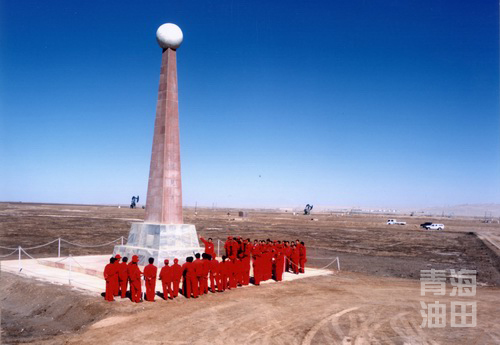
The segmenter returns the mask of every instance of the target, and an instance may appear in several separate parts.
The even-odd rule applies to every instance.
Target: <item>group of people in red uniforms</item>
[[[306,248],[303,241],[288,241],[254,240],[253,244],[249,239],[229,236],[224,246],[225,255],[222,256],[221,261],[217,260],[212,239],[200,238],[205,246],[205,251],[201,256],[198,252],[194,257],[188,257],[183,265],[178,264],[178,259],[174,259],[172,266],[167,258],[157,278],[161,280],[164,299],[172,299],[178,297],[181,281],[183,295],[187,298],[197,298],[201,295],[211,292],[221,292],[250,284],[251,280],[250,276],[251,266],[253,267],[253,285],[260,285],[261,281],[272,279],[280,282],[285,271],[297,274],[305,272],[306,254]],[[104,269],[104,276],[106,283],[105,299],[112,302],[116,296],[127,297],[127,285],[130,285],[130,299],[134,302],[141,302],[142,293],[141,288],[141,275],[145,278],[145,297],[145,301],[154,301],[156,281],[158,270],[154,263],[154,258],[149,258],[149,264],[145,266],[142,273],[138,266],[139,257],[134,255],[130,263],[127,263],[128,259],[117,254]]]
[[[127,256],[122,259],[118,253],[115,257],[110,258],[110,263],[105,266],[104,273],[104,277],[106,284],[105,300],[110,301],[114,301],[114,297],[119,296],[122,298],[126,298],[127,286],[130,285],[130,297],[133,302],[138,302],[142,299],[141,277],[143,274],[138,265],[139,259],[137,255],[133,256],[131,261],[129,264]],[[120,258],[123,261],[120,263]]]

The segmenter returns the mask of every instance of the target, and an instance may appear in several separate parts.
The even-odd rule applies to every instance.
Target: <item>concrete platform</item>
[[[100,298],[100,294],[105,291],[105,282],[103,278],[103,270],[105,266],[109,261],[110,255],[101,255],[97,256],[75,256],[60,258],[28,259],[18,260],[10,260],[0,261],[0,271],[12,273],[59,285],[66,285],[83,293],[94,295]],[[306,273],[297,275],[290,273],[284,273],[283,278],[283,282],[278,282],[280,283],[317,276],[334,274],[332,270],[308,268],[306,266]],[[157,280],[156,291],[162,291],[161,281]],[[273,280],[262,281],[261,284],[279,283]],[[251,284],[244,287],[255,287]],[[119,297],[117,301],[122,301]],[[124,299],[123,301],[129,301],[128,299]],[[140,266],[141,270],[144,268]]]

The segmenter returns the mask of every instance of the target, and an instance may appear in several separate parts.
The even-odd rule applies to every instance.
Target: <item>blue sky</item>
[[[471,203],[500,203],[499,42],[498,1],[410,1],[156,1],[45,1],[1,0],[1,54],[0,155],[2,164],[0,200],[72,203],[128,203],[132,195],[146,196],[161,56],[155,37],[156,28],[167,21],[178,24],[184,32],[184,42],[177,52],[183,188],[184,205],[252,206],[330,206],[417,207]]]

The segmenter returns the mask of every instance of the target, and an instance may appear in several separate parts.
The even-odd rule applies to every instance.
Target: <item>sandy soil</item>
[[[190,344],[194,343],[255,344],[494,344],[500,343],[499,315],[500,263],[497,255],[470,231],[497,237],[500,230],[499,224],[485,224],[473,219],[432,219],[400,217],[409,224],[405,226],[385,226],[386,216],[360,215],[341,216],[318,214],[308,217],[275,212],[249,211],[249,218],[237,218],[235,210],[198,210],[196,217],[193,210],[186,210],[185,222],[195,224],[200,234],[222,239],[231,234],[254,238],[302,239],[307,243],[310,265],[320,267],[339,255],[343,271],[336,275],[234,290],[226,293],[209,295],[197,300],[160,301],[133,305],[129,302],[106,303],[99,297],[87,296],[58,286],[48,285],[8,274],[2,274],[2,339],[4,343],[83,344]],[[93,206],[14,204],[2,203],[0,207],[0,246],[29,246],[47,242],[60,236],[77,243],[98,244],[128,235],[130,221],[143,219],[143,210]],[[419,270],[431,268],[454,269],[466,268],[478,270],[478,292],[474,300],[478,302],[478,327],[472,328],[421,329],[420,301],[432,302],[437,297],[420,297]],[[109,254],[112,248],[84,248],[65,246],[62,255]],[[446,224],[446,232],[433,232],[419,230],[418,225],[425,221],[438,221]],[[54,256],[58,247],[54,245],[30,251],[35,257]],[[456,301],[448,296],[439,296],[439,302]]]
[[[195,300],[180,299],[172,301],[158,300],[154,303],[144,302],[136,306],[129,302],[111,303],[61,290],[49,285],[36,287],[37,292],[48,293],[47,299],[52,300],[48,311],[31,305],[23,310],[23,315],[36,315],[31,319],[24,321],[26,336],[7,336],[17,327],[7,322],[5,343],[18,342],[44,344],[244,344],[498,344],[500,340],[500,327],[498,323],[499,288],[479,287],[475,299],[478,304],[478,326],[474,328],[421,328],[420,302],[433,303],[436,297],[420,297],[420,286],[417,281],[395,278],[384,278],[355,273],[343,272],[333,276],[319,277],[283,283],[244,288],[227,292],[207,295]],[[18,277],[8,277],[15,287],[32,285]],[[439,302],[448,304],[458,299],[447,296],[439,298]],[[43,335],[37,335],[35,329],[43,326]],[[27,292],[24,288],[18,295],[23,296]],[[96,317],[103,319],[92,324]]]

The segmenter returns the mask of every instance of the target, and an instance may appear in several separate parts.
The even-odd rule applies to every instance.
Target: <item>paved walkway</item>
[[[16,274],[59,285],[64,285],[84,293],[99,296],[105,289],[105,282],[102,276],[102,272],[106,264],[109,263],[109,255],[101,255],[97,256],[77,256],[73,257],[36,259],[10,260],[0,261],[0,267],[2,271]],[[332,271],[323,269],[306,268],[306,273],[297,275],[290,273],[284,273],[283,281],[289,281],[311,277],[332,274]],[[157,280],[156,291],[162,291],[161,281]],[[274,280],[262,281],[261,284],[277,283]],[[246,287],[253,287],[252,284]]]

